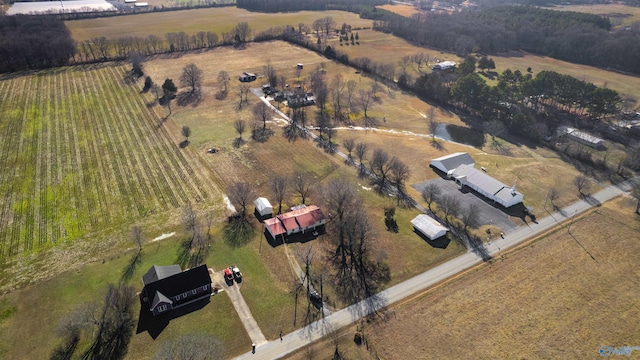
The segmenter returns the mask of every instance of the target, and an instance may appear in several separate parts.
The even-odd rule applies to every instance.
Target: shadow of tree
[[[253,237],[255,229],[249,220],[236,217],[230,217],[228,223],[224,226],[223,231],[223,238],[226,243],[233,248],[241,247],[249,243]]]
[[[238,137],[234,139],[233,144],[234,147],[237,148],[241,147],[245,142],[244,138]]]
[[[263,143],[268,141],[269,138],[274,135],[274,131],[272,129],[268,128],[256,128],[252,130],[252,133],[251,138],[255,141]]]
[[[226,99],[228,95],[228,91],[220,91],[216,93],[214,97],[218,100],[222,100]]]
[[[127,265],[122,273],[120,281],[126,281],[130,279],[133,275],[135,271],[139,266],[142,262],[142,249],[139,249],[131,258],[127,264]]]
[[[185,92],[178,94],[177,98],[176,99],[176,103],[180,106],[185,106],[190,104],[194,107],[196,107],[201,101],[202,97],[200,92],[199,91],[195,91],[193,92]]]

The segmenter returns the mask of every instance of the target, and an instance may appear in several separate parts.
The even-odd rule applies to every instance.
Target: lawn
[[[110,39],[133,36],[146,37],[153,34],[164,39],[166,33],[183,31],[190,35],[194,35],[200,31],[212,31],[220,37],[223,32],[229,32],[240,22],[247,22],[253,32],[263,31],[271,27],[289,25],[296,27],[300,22],[310,26],[316,19],[327,16],[331,16],[339,27],[343,22],[356,27],[371,27],[372,21],[359,18],[358,14],[340,11],[327,11],[321,12],[305,11],[293,13],[282,13],[268,14],[248,11],[234,7],[213,8],[184,10],[92,19],[65,21],[75,41],[83,41],[104,36]]]
[[[428,354],[429,358],[459,358],[461,352],[473,358],[597,358],[601,346],[633,346],[640,342],[640,305],[637,300],[640,295],[635,277],[630,275],[640,262],[640,243],[636,240],[640,227],[640,219],[633,212],[636,203],[628,198],[619,198],[576,219],[569,234],[565,228],[559,229],[497,259],[491,264],[486,264],[428,291],[423,295],[392,307],[386,322],[382,319],[363,325],[370,352],[353,344],[355,325],[337,333],[339,346],[349,359],[388,358],[413,358]],[[311,353],[318,357],[329,357],[335,348],[330,340],[324,340],[289,357],[289,359],[304,359]],[[411,329],[411,341],[407,340],[407,329]]]

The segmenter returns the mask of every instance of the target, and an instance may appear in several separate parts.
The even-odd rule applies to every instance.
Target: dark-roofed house
[[[154,265],[150,269],[142,278],[144,286],[142,293],[142,301],[147,304],[154,317],[166,312],[208,297],[212,294],[211,278],[206,265],[202,265],[182,272],[179,265],[161,266]]]
[[[459,152],[447,155],[431,160],[430,166],[438,169],[446,174],[450,171],[455,169],[461,165],[465,165],[474,166],[475,162],[469,154],[465,152]]]
[[[326,223],[325,222],[324,216],[320,208],[314,205],[310,205],[285,213],[264,221],[265,226],[273,238],[284,234],[289,235],[300,232],[304,233],[305,231],[314,229]]]
[[[448,176],[460,185],[465,185],[471,188],[487,198],[507,208],[523,201],[523,194],[517,192],[515,183],[513,187],[509,187],[496,179],[477,169],[472,166],[463,164],[448,172]]]

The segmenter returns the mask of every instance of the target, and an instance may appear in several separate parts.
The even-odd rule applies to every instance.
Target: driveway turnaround
[[[401,283],[387,289],[370,298],[336,312],[301,329],[285,335],[281,342],[279,339],[256,346],[255,353],[251,353],[251,344],[247,344],[247,353],[240,355],[235,359],[279,359],[329,334],[389,305],[416,294],[474,266],[480,264],[483,260],[473,252],[468,252]],[[488,244],[487,248],[491,256],[517,245],[556,226],[561,226],[563,222],[572,221],[573,217],[620,195],[629,190],[631,181],[627,181],[616,186],[608,187],[598,193],[539,220],[529,226],[522,226],[516,230]]]

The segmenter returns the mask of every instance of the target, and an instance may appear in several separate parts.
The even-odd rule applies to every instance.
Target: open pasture
[[[200,31],[212,31],[220,36],[224,32],[229,32],[240,22],[247,22],[253,32],[263,31],[271,27],[289,25],[296,27],[300,22],[310,26],[316,19],[327,16],[331,16],[339,27],[343,22],[356,27],[370,27],[373,21],[359,18],[358,14],[340,11],[327,11],[321,12],[305,11],[293,13],[280,13],[268,14],[248,11],[234,7],[223,7],[219,8],[212,8],[153,13],[105,18],[65,21],[75,41],[83,41],[98,37],[104,36],[109,39],[132,36],[145,37],[149,35],[155,35],[164,38],[166,33],[183,31],[191,36]]]
[[[386,10],[397,14],[402,16],[409,17],[416,14],[420,13],[422,11],[417,10],[415,6],[411,5],[403,4],[388,4],[375,7]]]
[[[640,220],[633,212],[635,204],[631,198],[620,198],[576,218],[569,233],[565,226],[497,259],[492,264],[484,265],[430,290],[425,294],[392,307],[386,322],[378,318],[371,324],[364,324],[364,334],[368,341],[370,352],[363,346],[357,347],[353,341],[356,326],[347,327],[334,336],[346,358],[367,359],[374,355],[384,358],[415,358],[425,356],[431,358],[457,358],[463,352],[465,357],[484,359],[503,358],[600,358],[599,350],[602,345],[614,347],[631,346],[640,342],[640,306],[638,302],[637,265],[640,260],[640,244],[637,240]],[[298,352],[287,359],[306,359],[310,352],[319,358],[329,358],[335,349],[332,339],[326,339]],[[416,336],[407,342],[407,328]]]
[[[124,79],[127,70],[122,66],[107,66],[94,69],[76,67],[4,78],[0,83],[0,96],[3,100],[0,110],[1,175],[0,188],[4,195],[0,217],[0,258],[37,250],[47,246],[79,240],[98,241],[90,237],[95,232],[120,226],[129,226],[134,221],[178,207],[190,202],[200,202],[220,195],[214,183],[192,164],[159,124],[159,119],[147,109],[138,87],[125,84]]]

